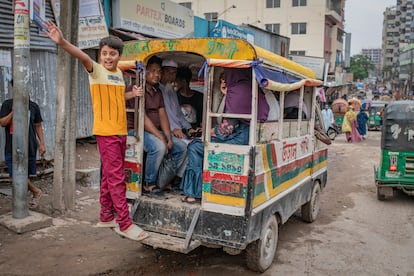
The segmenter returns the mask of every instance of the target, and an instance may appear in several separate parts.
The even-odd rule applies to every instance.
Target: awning
[[[252,68],[254,68],[257,80],[258,80],[260,87],[276,91],[292,91],[298,89],[303,86],[320,86],[323,82],[319,80],[313,79],[301,79],[294,77],[290,76],[286,73],[270,69],[259,64],[257,64]]]

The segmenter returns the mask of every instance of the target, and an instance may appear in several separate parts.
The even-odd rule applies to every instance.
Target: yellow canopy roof
[[[155,54],[175,51],[197,53],[207,59],[236,60],[241,60],[252,61],[263,60],[265,63],[291,71],[310,79],[316,79],[315,72],[311,69],[294,62],[288,59],[254,45],[244,40],[227,38],[186,38],[182,39],[162,39],[140,40],[129,41],[125,43],[119,67],[123,70],[135,68],[135,61],[141,62],[145,64],[148,58]]]

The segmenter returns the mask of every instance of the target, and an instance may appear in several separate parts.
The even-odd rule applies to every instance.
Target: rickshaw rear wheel
[[[266,271],[270,267],[273,262],[275,255],[278,242],[278,223],[275,215],[272,215],[262,227],[260,239],[257,240],[248,245],[246,249],[246,259],[247,267],[253,271],[262,272]]]
[[[336,138],[337,134],[336,130],[335,130],[331,128],[329,128],[327,132],[328,137],[332,140],[334,140]]]
[[[320,207],[320,197],[321,189],[319,183],[315,182],[313,188],[312,187],[312,192],[310,200],[301,207],[301,212],[302,218],[305,222],[309,222],[310,223],[316,220],[317,217],[319,213]]]

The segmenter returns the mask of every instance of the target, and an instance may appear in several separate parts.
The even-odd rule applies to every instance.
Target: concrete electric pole
[[[27,202],[28,180],[28,120],[29,98],[30,62],[30,29],[29,6],[29,0],[23,0],[21,1],[14,1],[14,51],[13,74],[13,116],[12,127],[13,131],[12,140],[12,160],[13,166],[12,170],[13,178],[13,207],[12,214],[13,218],[24,218],[29,216]]]

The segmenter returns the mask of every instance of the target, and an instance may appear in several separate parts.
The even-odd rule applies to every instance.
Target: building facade
[[[382,54],[381,56],[382,51],[381,48],[370,48],[366,49],[362,49],[361,52],[362,55],[368,56],[371,60],[375,67],[375,69],[371,72],[369,72],[371,76],[378,76],[381,70],[381,60]]]
[[[399,21],[397,21],[397,10],[396,6],[392,6],[394,7],[389,7],[384,11],[382,35],[382,53],[381,62],[382,76],[385,81],[396,84],[395,82],[398,78],[398,57],[399,53],[398,49],[399,41]]]
[[[398,27],[399,36],[398,55],[398,84],[398,88],[404,95],[412,94],[413,80],[413,53],[414,33],[414,0],[397,0],[396,13],[396,19]]]
[[[220,19],[225,20],[237,25],[249,24],[290,38],[290,54],[295,55],[311,56],[324,58],[329,65],[329,73],[334,74],[339,71],[342,72],[344,27],[344,8],[345,0],[290,0],[286,1],[276,0],[263,0],[259,1],[243,0],[194,0],[190,1],[174,0],[173,1],[192,9],[195,15],[214,21]]]

